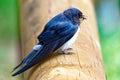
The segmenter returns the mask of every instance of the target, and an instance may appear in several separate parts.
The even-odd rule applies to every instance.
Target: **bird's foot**
[[[73,50],[73,48],[67,48],[69,49],[65,49],[68,50]]]
[[[65,54],[73,54],[73,52],[68,52],[69,50],[73,50],[73,48],[69,48],[62,50],[61,48],[60,53]]]
[[[62,54],[68,54],[66,55],[73,54],[75,53],[71,52],[62,51]]]

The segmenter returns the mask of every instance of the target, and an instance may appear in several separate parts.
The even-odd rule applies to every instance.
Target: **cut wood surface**
[[[65,55],[58,53],[57,52],[49,56],[49,58],[44,61],[36,66],[29,70],[24,73],[24,80],[106,80],[105,77],[105,73],[104,69],[103,64],[101,53],[100,45],[99,41],[97,28],[96,23],[94,8],[93,4],[92,4],[91,0],[21,0],[21,36],[22,50],[22,54],[23,58],[32,51],[33,46],[38,43],[37,37],[43,29],[45,24],[53,17],[59,13],[71,7],[74,7],[79,9],[87,16],[87,20],[83,21],[80,27],[81,27],[79,35],[77,39],[73,45],[71,47],[73,48],[72,52],[74,52],[74,54],[69,55]]]

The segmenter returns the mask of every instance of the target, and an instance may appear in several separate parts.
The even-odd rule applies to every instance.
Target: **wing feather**
[[[59,48],[66,42],[70,39],[71,39],[73,35],[74,35],[78,28],[78,26],[75,26],[69,23],[65,22],[66,23],[60,23],[56,25],[54,25],[54,26],[43,31],[40,35],[39,37],[38,35],[39,43],[39,44],[43,44],[42,47],[41,49],[40,47],[40,49],[36,51],[32,51],[18,66],[14,68],[14,70],[18,68],[20,66],[24,64],[24,66],[22,68],[12,75],[13,76],[17,75],[21,73],[30,68],[39,62],[45,59],[45,57],[46,59],[48,55],[53,52]]]

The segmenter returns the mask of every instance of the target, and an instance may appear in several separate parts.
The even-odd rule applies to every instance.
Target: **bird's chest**
[[[73,37],[64,44],[61,48],[62,52],[63,51],[69,48],[75,41],[77,37],[80,30],[80,29],[79,27],[76,33],[75,33]]]

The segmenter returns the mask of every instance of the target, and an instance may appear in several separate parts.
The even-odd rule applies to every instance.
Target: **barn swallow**
[[[80,27],[79,27],[81,22],[79,21],[82,20],[86,19],[82,12],[79,10],[75,8],[70,8],[52,18],[45,26],[44,29],[38,37],[39,42],[38,43],[38,44],[34,46],[32,52],[24,58],[20,64],[13,69],[13,71],[20,67],[21,65],[22,67],[22,68],[13,74],[11,75],[14,76],[15,76],[27,70],[33,66],[39,63],[40,62],[42,62],[45,58],[46,60],[49,55],[57,50],[59,50],[63,53],[65,54],[69,54],[69,52],[65,52],[65,50],[69,49],[69,47],[73,44],[76,39],[78,35],[78,33],[80,29]]]

